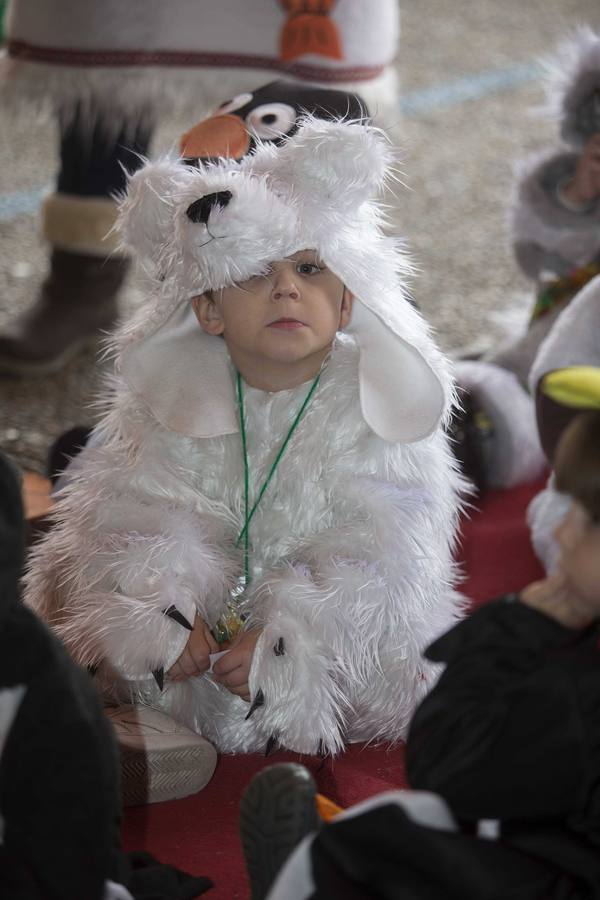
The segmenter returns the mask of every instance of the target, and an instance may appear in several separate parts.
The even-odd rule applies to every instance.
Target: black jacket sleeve
[[[447,663],[443,675],[418,709],[411,725],[407,750],[407,773],[412,788],[438,792],[462,821],[486,818],[513,819],[562,816],[575,809],[580,795],[586,732],[578,700],[577,683],[565,661],[573,657],[573,647],[582,636],[509,596],[481,608],[434,643],[426,652],[429,659]]]
[[[0,892],[3,897],[3,878],[12,869],[12,877],[36,884],[36,890],[31,896],[59,900],[100,900],[118,847],[120,806],[117,747],[94,687],[86,672],[77,668],[41,622],[37,622],[29,609],[22,608],[13,615],[0,636],[0,650],[4,651],[5,666],[0,663],[0,684],[23,683],[26,691],[5,745],[0,770],[0,809],[5,823]],[[6,896],[16,899],[31,895],[7,889]]]

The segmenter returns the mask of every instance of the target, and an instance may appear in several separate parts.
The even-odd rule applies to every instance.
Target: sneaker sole
[[[210,780],[216,767],[217,757],[215,749],[207,742],[184,747],[147,753],[120,745],[122,794],[123,804],[129,806],[160,802],[186,797],[203,789]]]
[[[316,806],[316,786],[312,777],[304,767],[290,762],[271,766],[254,777],[242,798],[240,809],[240,833],[252,894],[252,900],[264,900],[282,866],[298,843],[308,834],[319,829],[319,819]]]

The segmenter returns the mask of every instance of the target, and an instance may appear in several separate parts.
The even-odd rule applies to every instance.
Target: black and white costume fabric
[[[20,602],[18,584],[23,565],[24,529],[19,479],[14,466],[0,453],[0,896],[9,900],[111,900],[192,900],[211,886],[209,879],[193,877],[156,861],[147,853],[124,855],[120,849],[120,803],[117,748],[112,729],[101,708],[96,689],[87,673],[76,666],[45,624]]]
[[[141,701],[158,705],[227,752],[263,749],[270,739],[299,752],[338,752],[346,740],[397,740],[403,737],[416,702],[433,682],[434,668],[421,660],[421,649],[459,617],[463,602],[453,588],[455,573],[452,559],[462,487],[443,428],[453,400],[453,379],[423,320],[403,295],[402,276],[407,266],[400,244],[379,229],[380,212],[372,197],[390,173],[389,145],[376,129],[361,125],[308,119],[282,147],[265,146],[240,162],[223,161],[194,168],[169,159],[149,165],[133,176],[121,210],[123,235],[156,272],[156,294],[115,337],[116,369],[108,411],[100,426],[102,445],[85,450],[57,508],[56,525],[31,556],[26,598],[52,625],[80,663],[102,667],[98,677],[124,682]],[[190,296],[266,273],[269,263],[310,247],[356,296],[350,328],[337,338],[317,390],[252,521],[251,582],[242,602],[248,625],[262,626],[250,674],[251,695],[264,701],[248,718],[248,705],[205,676],[157,684],[181,654],[196,614],[213,627],[222,615],[243,570],[242,551],[235,544],[244,522],[244,480],[234,373],[224,341],[201,332],[188,305]],[[247,387],[245,401],[250,467],[260,485],[308,389],[305,385],[272,394]],[[199,199],[225,197],[211,206],[207,222],[193,216]]]
[[[597,623],[583,632],[572,631],[509,596],[487,604],[436,642],[426,655],[447,665],[442,677],[418,709],[412,722],[407,747],[407,774],[415,790],[383,794],[351,808],[302,842],[289,858],[267,900],[325,900],[332,897],[432,900],[505,900],[509,897],[556,900],[568,897],[590,900],[600,897],[598,762],[600,723],[598,698],[599,629]]]

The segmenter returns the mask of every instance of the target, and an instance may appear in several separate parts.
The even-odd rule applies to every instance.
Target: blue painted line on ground
[[[49,191],[49,186],[45,186],[26,191],[14,192],[0,195],[0,223],[9,221],[22,215],[35,214],[39,208],[43,197]]]
[[[406,116],[415,116],[435,110],[482,98],[487,95],[516,87],[538,78],[540,74],[540,66],[530,63],[513,66],[506,69],[490,70],[409,93],[400,99],[400,109]]]
[[[400,100],[400,108],[403,114],[410,117],[424,114],[440,109],[479,99],[490,94],[513,88],[538,78],[540,74],[540,67],[532,62],[504,69],[488,70],[469,76],[408,93]],[[45,193],[50,189],[47,185],[36,189],[0,195],[0,223],[6,223],[19,216],[36,214]]]

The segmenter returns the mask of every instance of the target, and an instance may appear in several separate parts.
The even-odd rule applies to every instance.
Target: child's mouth
[[[270,323],[268,327],[276,328],[284,330],[291,330],[300,328],[304,327],[304,323],[298,320],[290,318],[281,318],[271,323]]]

